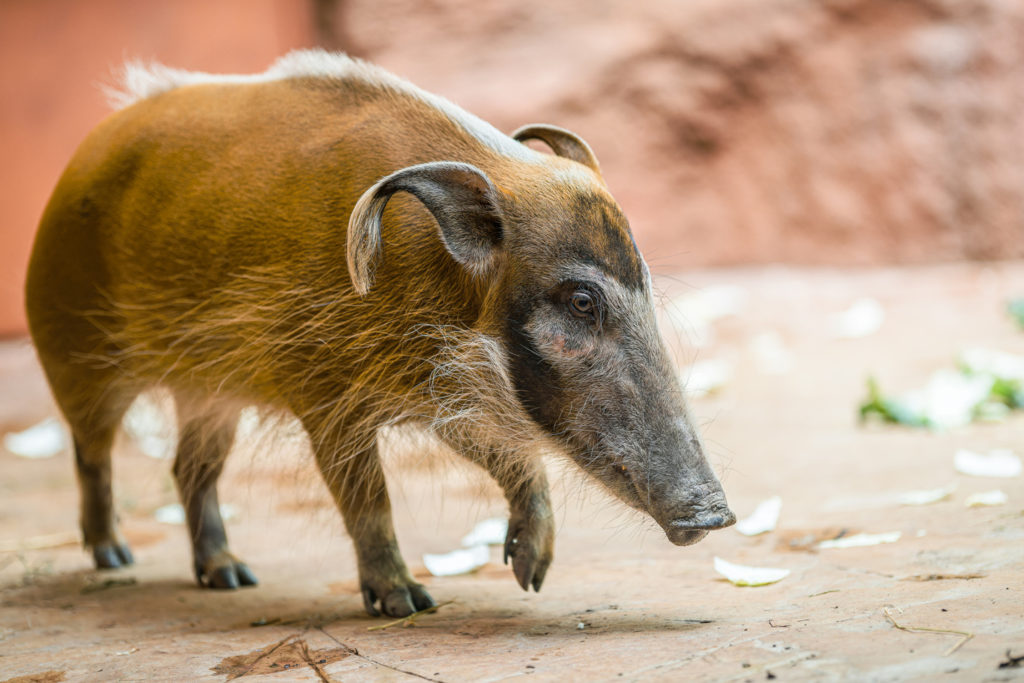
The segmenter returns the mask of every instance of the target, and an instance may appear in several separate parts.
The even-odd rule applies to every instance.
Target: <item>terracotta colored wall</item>
[[[109,111],[97,82],[127,58],[155,59],[180,67],[215,71],[242,72],[260,71],[287,49],[311,44],[313,21],[306,0],[143,0],[3,0],[0,4],[0,236],[0,337],[25,332],[22,295],[26,264],[35,229],[49,195],[65,165],[84,135]]]
[[[352,51],[452,100],[507,132],[529,122],[557,123],[581,134],[596,150],[609,186],[629,217],[637,241],[655,272],[674,273],[688,266],[773,262],[860,265],[1024,257],[1024,3],[981,0],[487,0],[0,0],[0,335],[23,332],[22,285],[30,240],[49,193],[78,142],[107,110],[95,82],[128,57],[155,58],[175,66],[218,72],[258,72],[287,49],[315,43]]]
[[[1024,1],[981,0],[514,0],[487,2],[473,0],[345,0],[344,16],[354,41],[377,62],[433,92],[441,93],[507,132],[532,121],[556,123],[582,135],[595,150],[611,190],[629,218],[638,243],[655,272],[674,273],[691,266],[750,263],[862,265],[1024,257]]]

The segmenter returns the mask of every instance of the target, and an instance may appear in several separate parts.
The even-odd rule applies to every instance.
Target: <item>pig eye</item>
[[[556,300],[566,307],[573,317],[586,321],[600,332],[603,321],[603,307],[600,292],[585,284],[569,282],[562,285],[555,293]]]
[[[574,315],[578,317],[593,317],[595,314],[595,306],[593,298],[590,294],[584,291],[578,290],[572,294],[569,300],[569,305]]]

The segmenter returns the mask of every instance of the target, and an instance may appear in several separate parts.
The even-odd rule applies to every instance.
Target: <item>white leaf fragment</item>
[[[925,388],[908,393],[902,401],[907,411],[931,427],[937,429],[948,429],[965,426],[971,422],[978,406],[988,399],[995,381],[990,375],[968,375],[952,370],[939,370],[933,374]]]
[[[780,496],[775,496],[760,503],[751,515],[737,522],[735,529],[742,534],[752,536],[774,530],[777,524],[781,509],[782,502]]]
[[[830,325],[833,336],[840,338],[862,338],[872,335],[880,329],[885,319],[885,310],[877,300],[870,298],[862,298],[857,300],[845,311],[830,316]]]
[[[159,522],[165,524],[175,524],[179,525],[185,523],[185,511],[181,504],[175,503],[162,506],[154,511],[154,518]]]
[[[870,534],[862,533],[851,536],[823,541],[817,546],[821,549],[835,549],[844,548],[863,547],[895,542],[902,536],[900,531],[891,532],[876,534]]]
[[[985,477],[1010,478],[1019,476],[1024,468],[1020,458],[1008,449],[997,449],[989,451],[987,455],[981,454],[965,449],[959,449],[954,455],[954,467],[958,472],[972,476]]]
[[[925,387],[895,398],[879,397],[889,418],[899,422],[941,430],[961,427],[976,419],[984,421],[1004,421],[1014,406],[1024,404],[1024,356],[980,348],[970,348],[959,355],[959,370],[943,369],[934,373]]]
[[[489,518],[479,522],[474,527],[467,535],[462,538],[461,543],[463,547],[469,547],[479,545],[503,545],[506,539],[508,527],[508,523],[507,519],[501,518]]]
[[[900,495],[899,502],[903,505],[926,505],[938,502],[946,499],[952,496],[958,486],[954,483],[942,488],[926,490],[909,491]]]
[[[729,362],[722,360],[708,359],[696,363],[683,371],[683,380],[687,393],[696,398],[702,397],[719,389],[727,383],[732,378],[732,366]]]
[[[795,354],[786,346],[780,333],[774,330],[759,333],[752,338],[749,344],[749,348],[753,355],[759,371],[765,374],[773,374],[778,375],[785,374],[791,371],[795,365]]]
[[[996,506],[1005,504],[1009,501],[1007,494],[1000,490],[992,490],[994,491],[983,492],[970,495],[966,498],[965,503],[966,507]]]
[[[186,521],[186,515],[183,506],[179,503],[172,503],[156,509],[153,514],[156,521],[164,524],[175,525],[183,525]],[[232,520],[238,516],[237,508],[233,505],[228,503],[224,503],[218,506],[223,520],[226,521]]]
[[[254,406],[248,406],[240,411],[236,432],[236,439],[240,441],[248,439],[256,435],[262,424],[262,419],[258,409]]]
[[[732,583],[738,586],[758,586],[771,584],[780,581],[791,573],[788,569],[775,568],[753,567],[735,564],[722,559],[716,556],[714,560],[714,569]]]
[[[967,370],[973,373],[981,373],[988,374],[1006,381],[1024,381],[1024,356],[1001,351],[982,348],[970,348],[960,353],[960,363]]]
[[[50,417],[20,432],[9,433],[4,435],[3,443],[6,450],[21,457],[37,459],[51,457],[64,450],[67,445],[67,439],[64,428],[60,421],[54,417]]]
[[[433,576],[449,576],[469,573],[488,563],[490,558],[490,553],[488,545],[480,544],[469,548],[459,549],[443,554],[423,554],[423,561],[426,568]]]
[[[125,433],[133,439],[143,454],[156,459],[168,459],[174,455],[177,439],[175,425],[165,411],[159,399],[164,398],[157,394],[143,393],[133,403],[122,418],[122,425]]]

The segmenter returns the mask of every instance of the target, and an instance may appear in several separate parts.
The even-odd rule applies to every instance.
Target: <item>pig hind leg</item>
[[[73,438],[76,471],[80,492],[80,522],[84,545],[92,551],[95,566],[100,569],[116,568],[132,564],[133,557],[128,545],[119,531],[112,490],[111,450],[120,419],[136,393],[115,387],[111,375],[98,371],[91,371],[83,367],[72,368],[44,362],[55,397],[69,423]]]
[[[111,450],[120,419],[138,391],[124,386],[119,368],[108,363],[102,347],[93,343],[92,330],[78,319],[38,320],[38,314],[32,319],[36,324],[33,334],[38,354],[55,398],[71,429],[73,440],[76,472],[80,490],[80,523],[85,547],[91,549],[96,568],[107,569],[132,564],[133,558],[128,546],[118,530],[112,492]],[[48,311],[59,308],[53,305]]]
[[[95,566],[100,569],[107,569],[130,565],[134,560],[128,545],[118,530],[112,492],[111,450],[117,426],[116,422],[101,428],[94,426],[85,429],[81,424],[71,426],[74,437],[75,463],[81,498],[80,522],[85,546],[91,548]]]
[[[192,409],[187,401],[176,395],[179,424],[179,439],[173,471],[185,512],[192,545],[195,574],[200,585],[205,587],[230,589],[257,584],[257,579],[249,568],[229,551],[226,533],[220,511],[216,484],[233,441],[238,417],[238,409],[220,410],[204,413]]]

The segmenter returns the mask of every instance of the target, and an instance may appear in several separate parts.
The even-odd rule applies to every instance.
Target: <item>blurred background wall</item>
[[[23,333],[22,284],[31,240],[49,193],[78,143],[108,111],[99,86],[125,58],[155,59],[178,67],[225,72],[257,72],[291,48],[321,45],[373,60],[429,90],[444,95],[507,131],[527,122],[552,122],[573,129],[591,142],[655,272],[670,272],[690,266],[774,262],[851,265],[1024,257],[1024,3],[1013,0],[570,0],[149,0],[2,0],[0,15],[0,336]]]

